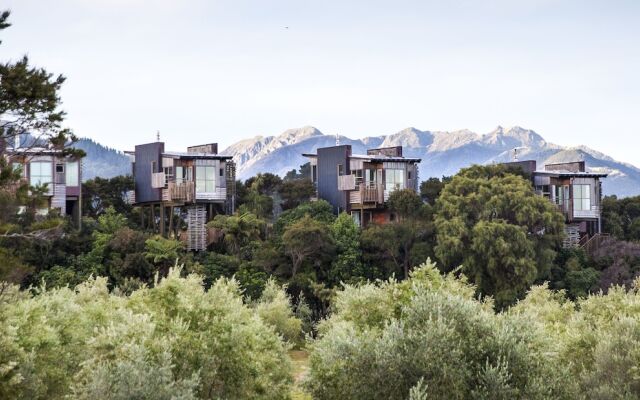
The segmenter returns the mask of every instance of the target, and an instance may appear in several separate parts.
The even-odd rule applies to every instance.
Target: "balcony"
[[[369,183],[371,184],[359,184],[357,190],[350,193],[349,198],[349,202],[352,204],[360,204],[373,203],[380,204],[384,203],[384,190],[382,184]]]
[[[162,201],[188,202],[193,202],[194,198],[195,191],[195,187],[194,182],[187,181],[181,183],[173,182],[169,182],[167,188],[162,189]]]
[[[600,217],[601,213],[601,208],[593,204],[590,209],[586,210],[578,210],[573,207],[573,202],[569,201],[565,201],[559,204],[554,202],[554,204],[561,213],[562,213],[570,220],[584,218],[596,218]]]
[[[214,192],[196,192],[195,195],[196,200],[205,200],[218,201],[222,201],[226,200],[226,188],[216,187]]]
[[[576,218],[598,218],[600,215],[600,207],[596,206],[591,206],[591,209],[587,210],[578,210],[574,209],[573,212],[573,217]]]
[[[165,186],[165,176],[164,172],[159,172],[157,173],[152,173],[151,180],[151,184],[152,188],[164,188]]]
[[[356,182],[355,175],[351,174],[350,175],[346,175],[338,176],[338,190],[343,191],[357,190],[356,189]]]

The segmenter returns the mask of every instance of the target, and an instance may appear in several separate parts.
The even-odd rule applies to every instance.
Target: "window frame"
[[[406,188],[405,170],[398,168],[386,168],[385,171],[385,189],[389,191],[402,190]]]
[[[65,185],[74,187],[79,186],[80,178],[80,166],[79,161],[69,161],[65,167]]]
[[[31,186],[35,186],[47,184],[49,185],[53,183],[54,176],[53,173],[53,166],[51,161],[33,161],[29,163],[29,183]],[[47,170],[49,171],[49,175],[42,175],[42,167],[43,163],[48,165]],[[39,169],[38,174],[34,174],[34,165],[38,165]],[[47,181],[43,181],[41,177],[47,177],[50,179]],[[36,182],[34,182],[34,177],[39,177],[40,179]]]
[[[572,190],[573,200],[573,207],[574,211],[591,211],[591,184],[574,184]]]
[[[197,193],[212,193],[216,191],[216,182],[215,165],[196,165],[195,178],[195,185]]]

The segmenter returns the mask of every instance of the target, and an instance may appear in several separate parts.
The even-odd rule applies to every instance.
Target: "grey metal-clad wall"
[[[134,170],[136,203],[159,201],[161,200],[161,189],[152,188],[152,172],[161,172],[162,164],[161,154],[164,152],[164,142],[156,142],[152,143],[135,146],[135,159]],[[156,163],[156,170],[151,172],[151,165],[154,160]]]
[[[347,192],[338,190],[338,164],[344,165],[344,173],[349,175],[349,157],[351,154],[351,145],[337,146],[317,149],[317,179],[318,197],[327,201],[333,206],[334,212],[345,211],[347,207]]]

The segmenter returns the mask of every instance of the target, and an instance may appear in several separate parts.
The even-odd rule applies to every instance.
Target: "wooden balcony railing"
[[[384,192],[383,188],[381,184],[365,184],[363,183],[358,185],[358,191],[354,193],[354,195],[350,197],[350,203],[359,203],[363,204],[368,203],[384,203]]]
[[[195,187],[194,182],[190,181],[189,181],[179,183],[175,182],[169,182],[167,188],[163,189],[162,194],[162,201],[194,202],[193,201],[195,197]]]

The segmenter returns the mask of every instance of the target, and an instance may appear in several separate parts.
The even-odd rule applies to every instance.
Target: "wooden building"
[[[565,218],[565,247],[577,247],[602,234],[601,214],[602,210],[602,180],[607,174],[586,171],[585,161],[550,164],[546,164],[542,170],[537,169],[536,161],[531,160],[506,163],[506,165],[521,167],[531,177],[536,193],[547,198],[561,211]]]
[[[386,203],[391,192],[402,189],[418,190],[418,164],[421,160],[417,158],[407,158],[402,156],[402,146],[385,148],[371,149],[362,155],[352,154],[351,145],[338,145],[319,149],[316,154],[303,154],[310,159],[311,179],[316,186],[317,197],[328,201],[333,207],[335,213],[344,212],[349,212],[359,226],[365,226],[371,222],[382,223],[393,221],[396,217],[388,208]]]
[[[217,154],[217,143],[188,147],[186,152],[165,151],[164,142],[155,142],[136,146],[134,152],[126,152],[131,158],[135,189],[129,196],[130,203],[142,208],[143,226],[150,227],[163,235],[172,235],[186,242],[186,247],[190,250],[205,250],[208,243],[206,223],[218,214],[233,213],[235,208],[235,165],[231,157]]]
[[[24,147],[9,147],[4,149],[4,155],[8,160],[12,168],[21,170],[22,179],[31,186],[46,186],[44,203],[43,207],[36,211],[39,215],[45,215],[55,209],[63,216],[70,216],[78,228],[80,226],[82,211],[82,164],[81,159],[66,155],[63,150],[50,147],[33,146]]]

